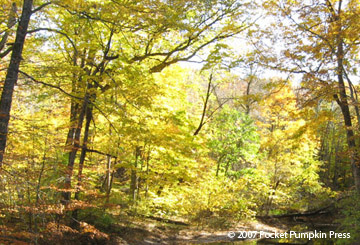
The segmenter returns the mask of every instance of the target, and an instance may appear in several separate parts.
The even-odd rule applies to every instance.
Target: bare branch
[[[19,70],[19,73],[23,74],[25,76],[30,79],[34,82],[40,84],[50,87],[54,88],[60,91],[66,95],[73,98],[83,100],[84,98],[73,95],[67,92],[63,89],[57,86],[40,81],[36,79],[30,75],[24,72]]]
[[[180,61],[187,61],[194,57],[200,50],[209,45],[217,41],[231,37],[245,30],[248,27],[244,27],[244,28],[236,32],[230,34],[220,35],[214,37],[208,41],[204,43],[195,49],[192,53],[185,57],[181,58],[175,58],[170,61],[165,61],[169,58],[166,58],[159,64],[151,68],[150,71],[152,73],[160,72],[166,67],[172,64],[174,64]]]
[[[0,58],[2,58],[6,56],[6,55],[10,53],[11,50],[12,52],[13,46],[10,46],[7,50],[1,53],[0,54]]]
[[[211,94],[211,87],[213,76],[212,72],[209,77],[207,91],[204,104],[203,110],[200,122],[198,127],[194,133],[194,136],[196,136],[200,131],[204,124],[204,121],[207,108],[208,104],[208,101]]]
[[[27,31],[28,34],[37,32],[41,31],[45,31],[54,32],[59,34],[65,36],[65,37],[71,44],[74,49],[77,55],[78,52],[75,44],[69,36],[65,33],[59,30],[54,29],[50,28],[38,28],[36,29],[35,29]]]
[[[116,159],[117,157],[108,153],[105,153],[98,150],[92,149],[90,149],[86,147],[81,146],[80,148],[83,149],[88,152],[96,153],[102,155],[104,155],[112,157]]]
[[[33,10],[32,9],[32,13],[38,12],[39,11],[45,7],[51,4],[52,4],[51,0],[50,2],[45,3]]]

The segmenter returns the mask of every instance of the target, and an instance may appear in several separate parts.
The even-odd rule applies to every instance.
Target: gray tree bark
[[[4,152],[5,152],[6,144],[8,133],[8,126],[10,118],[10,114],[14,87],[18,79],[19,68],[22,57],[22,53],[25,41],[26,35],[32,12],[33,0],[24,0],[23,5],[21,17],[16,33],[15,44],[14,42],[9,66],[7,72],[1,97],[0,102],[0,168],[2,168]]]

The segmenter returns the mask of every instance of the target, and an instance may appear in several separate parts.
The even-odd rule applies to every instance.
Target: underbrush
[[[72,212],[66,211],[60,214],[43,214],[27,212],[9,212],[0,219],[0,244],[85,244],[106,244],[110,239],[109,235],[104,232],[115,222],[111,215],[98,208],[85,208],[77,211],[79,215],[77,219],[72,219]]]
[[[110,214],[99,208],[88,208],[90,209],[85,209],[80,211],[79,216],[79,220],[83,221],[92,225],[102,230],[108,230],[110,229],[112,225],[116,223],[116,219]]]
[[[335,244],[353,244],[360,240],[360,197],[358,193],[354,191],[347,197],[343,199],[338,203],[338,207],[341,211],[342,217],[337,220],[340,224],[339,228],[338,228],[337,232],[342,233],[350,233],[350,239],[337,239]]]

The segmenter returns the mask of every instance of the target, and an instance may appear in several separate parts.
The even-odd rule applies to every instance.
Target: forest
[[[0,0],[0,244],[299,244],[356,244],[360,237],[360,96],[359,72],[360,62],[360,0],[54,0]],[[320,239],[274,238],[278,233],[324,235]]]

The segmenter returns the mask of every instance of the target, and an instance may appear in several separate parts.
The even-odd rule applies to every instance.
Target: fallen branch
[[[178,225],[189,226],[190,224],[180,221],[172,220],[164,218],[153,216],[149,216],[138,214],[140,216],[145,218],[154,220],[166,223]]]
[[[269,218],[283,218],[306,217],[310,216],[319,215],[325,214],[331,212],[326,210],[334,205],[334,203],[331,204],[325,207],[320,208],[316,210],[306,212],[302,213],[296,213],[286,214],[276,215],[260,216],[256,216],[256,218],[260,218],[264,219]]]
[[[262,219],[273,218],[280,218],[299,217],[304,217],[316,215],[320,215],[330,213],[330,211],[325,211],[328,209],[334,206],[335,204],[336,203],[343,199],[347,198],[351,196],[351,193],[345,193],[345,194],[341,196],[335,200],[330,204],[326,206],[315,210],[309,211],[302,213],[296,213],[277,215],[260,216],[256,216],[254,217]]]

